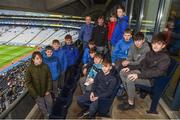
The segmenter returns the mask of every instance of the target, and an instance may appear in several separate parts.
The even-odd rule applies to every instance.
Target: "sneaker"
[[[83,113],[79,118],[80,119],[85,119],[89,117],[89,111],[87,111]]]
[[[89,109],[84,109],[79,113],[77,115],[78,118],[83,116],[85,112],[86,113],[88,110]]]
[[[144,99],[147,95],[149,93],[145,92],[140,92],[140,96],[139,94],[140,98]]]
[[[135,108],[135,104],[131,105],[127,102],[124,103],[119,105],[118,108],[119,109],[123,111],[126,110],[130,110]]]

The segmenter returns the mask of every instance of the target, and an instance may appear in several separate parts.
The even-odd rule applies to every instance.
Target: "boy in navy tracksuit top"
[[[43,61],[45,63],[49,66],[52,78],[52,82],[53,94],[55,98],[58,96],[58,82],[61,69],[60,71],[60,65],[59,61],[57,57],[52,56],[53,52],[53,48],[51,46],[47,46],[45,49],[46,56],[44,56]]]
[[[81,96],[78,96],[77,101],[78,105],[83,109],[81,113],[78,114],[79,117],[83,118],[88,112],[88,118],[94,118],[97,111],[98,105],[98,99],[103,98],[107,98],[111,96],[113,92],[117,82],[116,79],[110,72],[112,68],[112,66],[110,62],[106,60],[103,61],[102,71],[99,72],[96,76],[92,88],[91,92],[85,94]]]
[[[91,60],[90,53],[90,49],[94,49],[95,51],[95,42],[91,40],[90,42],[89,40],[88,47],[89,48],[85,48],[83,55],[83,60],[82,58],[83,62],[83,66],[86,66],[88,62],[92,61]]]
[[[123,61],[128,57],[128,53],[129,49],[133,43],[131,30],[130,29],[126,29],[123,36],[123,39],[119,40],[119,41],[116,45],[112,53],[112,63],[114,66],[115,64],[118,71],[122,68],[122,61]]]
[[[79,53],[78,48],[74,46],[72,40],[72,36],[69,34],[65,36],[65,46],[62,47],[62,49],[64,52],[67,58],[67,66],[69,67],[77,63],[77,61],[79,57]]]
[[[61,47],[60,49],[60,44],[59,40],[55,39],[55,41],[54,39],[52,43],[53,51],[53,56],[57,57],[59,61],[60,65],[61,72],[60,75],[61,73],[59,80],[60,78],[58,85],[59,88],[62,88],[64,85],[64,80],[65,72],[67,69],[67,58],[64,51],[63,51]]]

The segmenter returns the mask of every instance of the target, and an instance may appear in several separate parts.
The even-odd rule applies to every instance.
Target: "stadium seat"
[[[147,113],[156,114],[158,114],[157,109],[156,111],[157,107],[157,106],[159,102],[159,100],[166,88],[173,75],[176,70],[177,66],[178,68],[179,63],[177,62],[172,58],[171,57],[171,62],[167,72],[167,74],[168,75],[164,76],[153,78],[154,84],[152,87],[149,87],[141,85],[136,85],[136,88],[140,88],[140,89],[145,91],[149,93],[151,95],[151,99],[152,99],[151,105],[149,110],[147,110]]]

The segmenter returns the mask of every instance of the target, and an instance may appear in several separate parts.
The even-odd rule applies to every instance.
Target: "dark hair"
[[[65,37],[65,39],[68,39],[72,40],[72,36],[69,34],[68,33]]]
[[[32,54],[31,63],[34,64],[33,59],[35,59],[36,56],[38,56],[42,59],[43,58],[41,53],[38,51],[34,51]]]
[[[114,12],[110,14],[110,17],[116,17],[116,14]]]
[[[92,53],[96,53],[95,49],[93,48],[89,50],[90,55]]]
[[[120,9],[124,12],[125,12],[125,7],[121,5],[118,5],[116,8],[116,13],[117,15],[117,10]]]
[[[153,36],[152,41],[152,43],[155,43],[160,42],[166,45],[167,44],[165,35],[161,32]]]
[[[136,35],[134,37],[134,41],[140,40],[144,40],[145,37],[143,33],[141,32],[140,32],[136,33]]]
[[[90,40],[88,43],[88,44],[95,45],[95,41],[94,40]]]
[[[123,32],[126,33],[130,33],[132,36],[132,32],[130,28],[128,28]]]
[[[56,44],[54,43],[60,44],[59,40],[56,39],[52,41],[52,44]]]
[[[112,65],[112,64],[110,60],[106,59],[104,59],[102,63],[104,66],[110,65],[111,67]]]
[[[104,15],[103,17],[102,15],[97,18],[99,19],[103,19],[104,21]]]
[[[52,50],[54,49],[50,46],[46,46],[45,48],[46,52],[48,50]]]
[[[94,58],[98,57],[97,58],[103,59],[103,56],[101,54],[97,53],[94,57]]]

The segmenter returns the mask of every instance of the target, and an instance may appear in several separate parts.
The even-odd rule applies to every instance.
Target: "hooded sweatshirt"
[[[141,48],[137,48],[134,43],[133,45],[132,45],[129,50],[128,55],[127,61],[128,60],[130,62],[129,65],[136,65],[140,64],[140,63],[145,57],[147,52],[151,51],[150,50],[149,46],[147,42],[145,42],[143,43]]]

